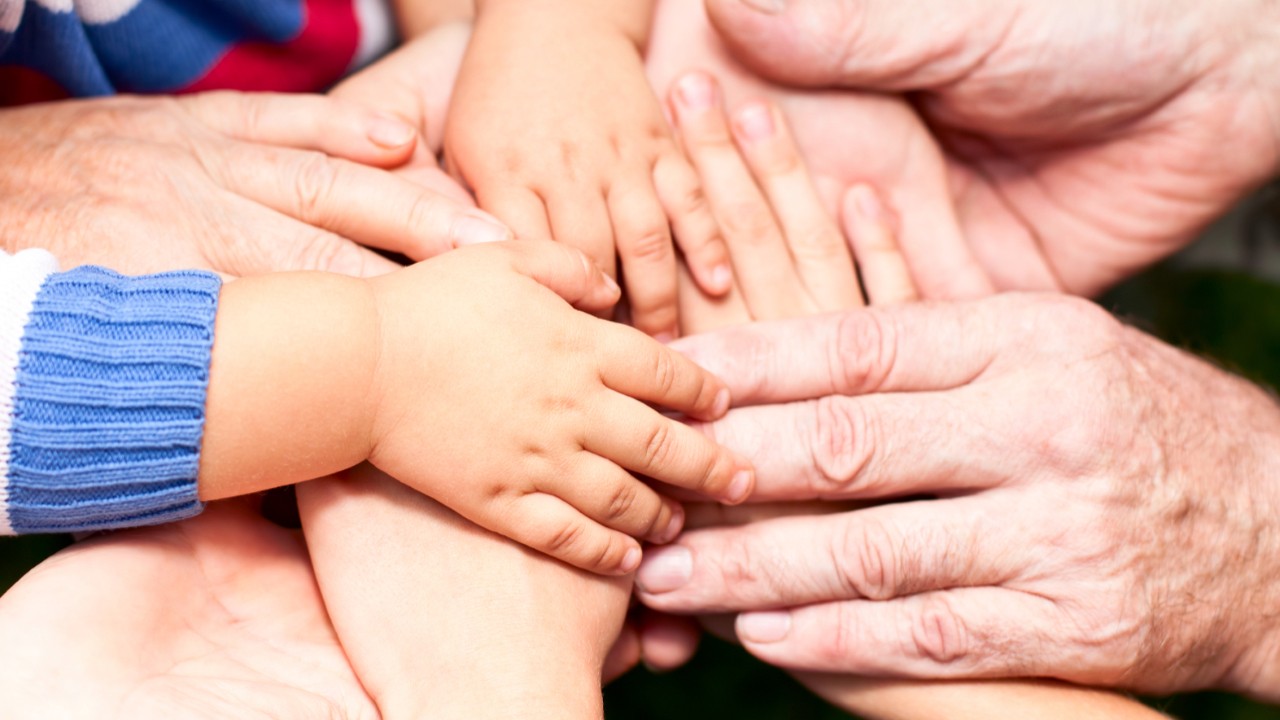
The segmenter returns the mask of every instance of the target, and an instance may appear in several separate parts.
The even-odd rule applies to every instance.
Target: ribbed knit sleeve
[[[12,533],[87,531],[161,523],[189,517],[201,511],[196,482],[220,279],[212,273],[189,271],[130,278],[102,268],[84,267],[48,276],[33,300],[22,332],[12,394],[0,529]]]

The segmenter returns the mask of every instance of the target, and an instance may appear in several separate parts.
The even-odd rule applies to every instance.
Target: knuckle
[[[444,217],[442,205],[442,199],[426,191],[420,191],[409,204],[406,214],[407,227],[415,230],[415,237],[423,238],[442,235],[441,230],[447,230],[442,221]]]
[[[848,523],[833,537],[832,561],[844,589],[850,596],[874,600],[888,600],[897,596],[900,571],[896,550],[897,545],[892,533],[881,522]]]
[[[604,515],[606,520],[610,522],[616,522],[630,515],[637,505],[638,499],[638,492],[633,482],[624,482],[611,491]]]
[[[582,523],[574,522],[565,522],[552,530],[544,544],[545,551],[554,555],[565,555],[574,553],[583,543],[585,535],[585,529]]]
[[[307,152],[297,161],[294,171],[294,189],[299,211],[303,218],[317,218],[326,206],[337,180],[337,169],[329,158],[318,152]]]
[[[693,215],[710,214],[710,205],[706,194],[701,184],[695,181],[681,192],[677,199],[676,206],[680,212],[686,215]]]
[[[815,438],[811,445],[812,466],[811,489],[818,498],[846,495],[857,489],[866,490],[859,481],[864,479],[876,443],[872,420],[867,412],[857,403],[845,397],[828,396],[815,401]]]
[[[673,448],[670,425],[665,421],[656,423],[646,436],[644,444],[643,456],[645,467],[652,470],[662,468],[670,462]]]
[[[815,655],[824,666],[839,667],[847,664],[857,650],[859,644],[855,638],[860,626],[851,603],[844,602],[833,605],[833,616],[830,623],[831,631],[822,635],[814,649]]]
[[[968,630],[945,596],[939,595],[921,599],[918,613],[911,623],[911,643],[909,649],[918,657],[942,665],[951,665],[965,658],[969,653],[970,636]]]
[[[764,245],[774,238],[776,227],[772,213],[758,202],[735,203],[718,221],[728,237],[737,239],[753,245]]]
[[[672,392],[677,382],[678,370],[676,363],[671,351],[661,347],[654,355],[652,374],[654,388],[664,397]]]
[[[842,257],[846,251],[846,243],[843,234],[837,229],[825,223],[799,231],[788,240],[793,253],[799,262],[814,261],[827,262],[835,258]]]
[[[896,332],[887,317],[874,311],[859,310],[846,313],[839,321],[836,328],[836,337],[831,346],[829,362],[833,384],[838,393],[848,395],[864,394],[877,391],[883,387],[893,370],[896,360]]]
[[[660,228],[649,228],[639,233],[625,245],[625,255],[632,259],[653,263],[665,262],[674,258],[674,251],[672,239],[668,231]]]

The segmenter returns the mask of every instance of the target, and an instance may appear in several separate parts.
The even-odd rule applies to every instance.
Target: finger
[[[709,296],[699,289],[692,278],[686,264],[680,263],[677,269],[681,332],[686,335],[691,335],[749,323],[752,319],[739,290],[731,285],[730,291],[722,297]]]
[[[699,288],[708,295],[720,298],[732,289],[733,278],[730,254],[719,226],[712,213],[696,171],[679,153],[673,152],[661,157],[655,165],[653,173],[655,190],[671,224],[675,241],[684,256],[685,263]]]
[[[646,667],[655,672],[666,672],[682,666],[692,659],[698,647],[702,633],[695,619],[687,617],[674,616],[642,609],[638,613],[638,632],[642,659]]]
[[[618,325],[608,325],[605,330],[604,341],[597,346],[600,355],[597,359],[604,384],[619,393],[703,420],[714,420],[724,415],[732,400],[731,395],[717,378],[676,352],[633,329]]]
[[[550,196],[546,201],[552,236],[555,241],[581,250],[600,268],[612,277],[617,277],[614,231],[608,207],[596,188],[571,188]]]
[[[651,488],[613,462],[600,457],[588,448],[588,452],[581,455],[572,473],[557,476],[538,483],[538,489],[561,498],[591,519],[604,526],[653,543],[666,543],[674,539],[683,527],[684,513],[679,503],[663,498]]]
[[[225,190],[231,217],[236,218],[235,226],[242,239],[234,243],[227,233],[212,251],[218,253],[215,265],[231,275],[248,276],[276,272],[309,270],[330,272],[357,277],[369,277],[388,273],[400,269],[400,265],[341,236],[296,220],[252,202]]]
[[[624,274],[624,281],[635,327],[649,335],[659,337],[666,341],[678,336],[677,279],[677,261],[667,217],[654,192],[651,175],[647,167],[644,174],[621,179],[610,188],[608,198],[609,211],[617,237],[617,250]]]
[[[784,3],[758,3],[739,0],[707,0],[708,16],[736,58],[769,79],[789,84],[819,87],[833,86],[897,91],[953,87],[973,74],[1005,38],[1018,36],[1010,28],[1023,5],[1005,2],[981,3],[961,7],[930,1],[903,2],[895,0],[794,0]],[[936,25],[920,21],[946,9],[950,21]]]
[[[547,208],[542,198],[535,192],[526,188],[513,186],[504,186],[492,189],[479,184],[476,188],[477,201],[480,206],[510,227],[516,239],[549,241],[555,239],[551,229]]]
[[[415,127],[399,118],[367,109],[357,104],[319,95],[303,94],[247,93],[231,91],[215,91],[184,96],[175,100],[181,107],[212,129],[246,143],[262,143],[307,150],[314,150],[367,165],[393,167],[405,162],[414,152],[418,135]]]
[[[1017,574],[1028,561],[1018,549],[1027,546],[988,520],[992,513],[986,498],[961,498],[888,504],[836,515],[776,518],[738,527],[711,528],[684,532],[677,544],[651,550],[636,577],[639,596],[649,607],[670,612],[697,613],[765,609],[853,599],[887,600],[927,591],[1000,583]]]
[[[857,600],[816,605],[788,610],[745,613],[737,618],[736,633],[746,649],[764,661],[789,668],[877,676],[896,676],[941,679],[959,678],[1051,676],[1075,660],[1050,639],[1060,635],[1062,624],[1072,622],[1052,599],[1001,588],[981,587],[926,593],[888,602]]]
[[[671,346],[724,379],[738,405],[795,401],[837,394],[847,395],[953,389],[971,383],[989,370],[1008,344],[1015,341],[1027,298],[1008,293],[982,300],[916,304],[852,310],[842,314],[754,324],[678,340]]]
[[[559,498],[543,493],[531,493],[515,500],[508,516],[497,520],[482,518],[470,518],[491,530],[580,569],[606,575],[625,575],[635,570],[642,556],[640,544],[629,535],[608,529],[592,521]]]
[[[733,131],[743,155],[781,225],[798,275],[819,311],[836,311],[862,305],[862,297],[849,248],[842,233],[827,210],[811,178],[810,172],[792,138],[780,111],[770,103],[757,101],[744,105],[734,116]]]
[[[489,252],[502,253],[511,264],[512,269],[535,280],[575,307],[588,312],[607,310],[617,303],[621,295],[620,287],[582,252],[569,246],[549,241],[533,241],[501,244],[477,249]]]
[[[642,644],[636,630],[629,623],[623,627],[622,631],[607,655],[603,663],[602,680],[606,685],[631,670],[642,658]]]
[[[767,202],[752,178],[731,136],[718,87],[709,75],[699,72],[686,75],[677,82],[672,96],[680,138],[701,179],[710,205],[728,246],[737,283],[754,318],[759,320],[804,315],[803,293],[782,233]]]
[[[963,389],[945,394],[930,392],[874,394],[853,397],[830,396],[808,401],[737,408],[718,421],[696,426],[714,442],[737,452],[756,469],[757,479],[752,502],[869,499],[945,491],[954,492],[993,488],[1019,475],[1021,464],[1029,459],[1020,447],[996,451],[991,442],[992,433],[1004,426],[988,417],[976,417],[964,408],[990,406],[975,397],[976,405],[968,406],[969,392]]]
[[[915,302],[920,299],[917,288],[897,240],[893,221],[874,189],[863,184],[850,189],[844,198],[842,212],[845,228],[854,251],[869,303],[877,306]]]
[[[671,485],[695,491],[707,496],[735,503],[742,502],[750,495],[753,485],[753,474],[749,466],[730,452],[716,445],[696,430],[663,416],[644,404],[630,398],[615,395],[597,409],[598,417],[582,444],[585,449],[632,471]]]
[[[463,245],[511,239],[510,232],[490,216],[384,171],[314,153],[236,143],[214,172],[226,188],[303,222],[348,237],[363,244],[397,252],[419,261]]]

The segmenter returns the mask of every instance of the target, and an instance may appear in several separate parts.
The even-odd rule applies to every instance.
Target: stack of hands
[[[982,678],[1036,678],[1157,693],[1215,687],[1280,701],[1278,492],[1272,485],[1280,412],[1267,392],[1122,324],[1085,299],[1188,243],[1204,225],[1275,172],[1280,154],[1280,76],[1272,69],[1280,18],[1266,2],[982,3],[864,0],[661,0],[654,17],[557,14],[491,0],[470,23],[436,25],[323,97],[217,93],[175,99],[113,98],[4,110],[4,126],[24,141],[0,147],[0,234],[7,248],[46,245],[65,259],[137,273],[199,266],[235,279],[222,292],[200,478],[202,499],[234,497],[367,464],[297,489],[305,538],[266,522],[249,499],[229,500],[184,523],[91,538],[43,564],[0,599],[0,691],[33,716],[88,717],[108,705],[127,717],[491,716],[599,716],[599,683],[640,661],[668,669],[693,653],[698,617],[839,705],[872,717],[986,716],[991,706],[1055,708],[1065,717],[1148,712],[1113,695],[1039,683],[975,683]],[[632,329],[579,311],[608,314],[625,290]],[[293,379],[290,361],[302,352],[325,373]],[[351,277],[267,274],[314,269]],[[407,269],[372,248],[422,262]]]

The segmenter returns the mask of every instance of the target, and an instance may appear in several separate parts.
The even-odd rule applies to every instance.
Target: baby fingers
[[[501,533],[533,549],[544,553],[570,565],[592,572],[610,575],[623,575],[634,571],[640,563],[642,552],[638,541],[624,533],[608,529],[590,519],[565,501],[551,494],[536,492],[521,496],[513,502],[507,521],[494,524],[502,526]]]

